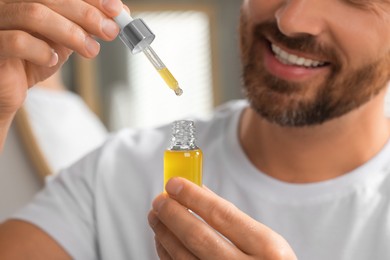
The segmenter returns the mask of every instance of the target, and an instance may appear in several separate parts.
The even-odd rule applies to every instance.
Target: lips
[[[330,62],[319,59],[315,59],[313,54],[306,54],[302,52],[298,53],[299,52],[291,53],[294,51],[288,51],[276,43],[272,43],[268,41],[264,41],[265,45],[263,45],[265,54],[264,59],[265,67],[269,73],[281,79],[294,82],[299,82],[308,80],[320,74],[329,72]]]
[[[282,63],[286,65],[290,65],[301,66],[308,68],[314,68],[323,66],[327,63],[324,61],[314,60],[289,53],[281,48],[275,44],[271,43],[271,48],[277,59]]]

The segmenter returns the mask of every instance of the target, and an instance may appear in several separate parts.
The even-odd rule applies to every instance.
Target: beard
[[[390,78],[389,72],[390,64],[390,54],[360,68],[352,71],[344,68],[338,58],[339,56],[336,51],[328,46],[324,46],[316,42],[315,36],[303,35],[293,38],[283,35],[275,22],[266,22],[250,28],[242,10],[240,28],[241,57],[243,68],[243,74],[244,92],[252,108],[262,117],[268,121],[282,126],[299,127],[317,125],[341,116],[363,105],[385,88]],[[290,49],[317,55],[327,60],[330,71],[324,78],[302,83],[291,82],[278,78],[267,72],[263,63],[264,55],[263,51],[259,51],[259,44],[270,45],[265,36],[269,37],[275,41]]]

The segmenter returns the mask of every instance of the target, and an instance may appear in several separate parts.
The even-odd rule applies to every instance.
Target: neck
[[[335,119],[318,126],[310,127],[282,127],[266,121],[249,108],[242,114],[239,137],[244,151],[251,162],[261,171],[270,176],[286,182],[299,183],[305,183],[323,181],[340,176],[353,170],[368,161],[383,148],[384,144],[388,141],[390,133],[390,124],[383,111],[385,91],[383,92],[361,107],[340,118]]]

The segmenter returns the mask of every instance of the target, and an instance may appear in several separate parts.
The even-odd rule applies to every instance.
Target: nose
[[[281,3],[275,14],[275,15],[280,31],[287,36],[294,37],[294,36],[307,35],[318,36],[324,30],[325,26],[324,14],[327,12],[324,10],[325,6],[321,6],[321,2],[323,3],[327,1],[299,0],[286,0]]]

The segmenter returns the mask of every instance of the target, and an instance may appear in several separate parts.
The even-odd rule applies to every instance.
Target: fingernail
[[[105,9],[110,13],[112,13],[119,14],[121,11],[123,7],[123,6],[122,2],[117,0],[103,0],[102,4]]]
[[[86,37],[85,42],[86,48],[89,54],[94,57],[95,56],[99,53],[100,48],[100,44],[96,41],[90,37]]]
[[[182,189],[183,188],[183,184],[181,180],[178,178],[171,178],[167,183],[165,188],[168,193],[172,195],[178,195]]]
[[[155,211],[159,212],[161,208],[165,203],[166,201],[166,197],[162,195],[162,196],[157,197],[154,201],[153,200],[152,206]]]
[[[101,26],[104,33],[107,36],[112,39],[116,37],[117,36],[119,32],[119,28],[118,26],[113,20],[109,19],[104,19],[102,22]]]
[[[52,55],[49,63],[49,67],[53,67],[54,66],[58,63],[59,59],[59,57],[57,53],[53,50],[52,51]]]

